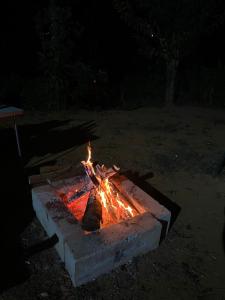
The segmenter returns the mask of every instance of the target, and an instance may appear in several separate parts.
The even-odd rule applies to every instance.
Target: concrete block
[[[46,186],[37,187],[32,190],[32,197],[33,207],[35,211],[37,217],[44,228],[49,237],[50,236],[57,234],[59,240],[56,245],[56,249],[63,262],[65,260],[64,249],[64,242],[66,237],[71,234],[71,232],[75,231],[80,228],[77,226],[77,222],[67,209],[62,202],[54,193],[51,187],[46,185]]]
[[[56,245],[56,249],[66,268],[69,273],[74,286],[78,286],[96,278],[100,275],[108,272],[122,264],[127,262],[137,255],[145,253],[158,247],[162,233],[162,227],[161,220],[165,220],[167,225],[170,220],[170,212],[139,188],[125,178],[121,178],[121,188],[119,185],[119,179],[113,178],[115,184],[124,194],[131,199],[132,203],[144,208],[142,213],[128,220],[103,228],[96,232],[88,233],[82,230],[80,225],[58,197],[52,187],[48,185],[33,188],[32,193],[33,206],[37,216],[49,236],[56,234],[59,240]],[[60,188],[73,186],[81,179],[77,177],[66,180],[53,183]]]
[[[166,232],[167,234],[169,228],[171,216],[171,212],[166,208],[160,204],[154,199],[126,177],[123,175],[116,174],[115,176],[111,178],[111,180],[121,193],[125,195],[133,204],[139,211],[149,211],[152,215],[154,217],[158,220],[163,222],[166,227]]]
[[[138,255],[143,254],[158,247],[160,239],[162,225],[148,213],[144,213],[126,221],[106,227],[95,233],[83,234],[79,237],[74,234],[66,239],[65,246],[65,266],[69,273],[74,286],[78,286],[92,280],[96,279],[99,275],[107,273],[122,264],[126,263],[134,257]]]

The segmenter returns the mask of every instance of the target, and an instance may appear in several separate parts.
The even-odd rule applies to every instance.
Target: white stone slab
[[[69,273],[74,286],[78,286],[96,278],[100,275],[109,272],[114,268],[131,260],[134,256],[145,253],[158,247],[161,239],[162,229],[162,225],[157,218],[163,218],[169,222],[170,218],[169,212],[160,205],[153,199],[148,203],[146,195],[144,194],[143,205],[147,211],[131,219],[103,228],[96,232],[86,233],[81,229],[80,225],[56,195],[53,189],[48,185],[32,189],[32,199],[34,209],[39,220],[49,236],[56,234],[59,240],[56,246],[56,249],[65,266]],[[71,185],[76,182],[76,178],[71,179],[56,183],[57,187],[61,184]],[[140,191],[138,187],[138,195],[143,195]],[[139,205],[142,205],[142,199],[139,199]]]
[[[65,240],[65,266],[69,273],[74,286],[78,286],[87,282],[95,279],[100,275],[109,272],[120,265],[126,263],[134,257],[138,255],[143,254],[158,247],[160,239],[162,225],[147,212],[126,221],[106,227],[95,233],[91,233],[87,235],[80,235],[79,240],[75,233]]]
[[[110,180],[113,182],[120,192],[124,194],[133,204],[139,211],[149,211],[153,216],[154,217],[165,224],[166,228],[166,232],[168,232],[169,226],[170,225],[171,213],[168,209],[160,204],[148,194],[145,192],[126,177],[122,175],[117,174]]]

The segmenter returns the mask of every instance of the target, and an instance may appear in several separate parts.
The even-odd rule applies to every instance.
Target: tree
[[[46,84],[46,93],[48,96],[48,108],[57,109],[65,108],[68,103],[70,96],[70,91],[71,79],[73,76],[74,69],[72,56],[74,56],[76,39],[82,30],[78,23],[74,24],[72,13],[72,7],[67,3],[62,3],[58,0],[50,0],[49,5],[39,12],[36,18],[36,26],[41,44],[41,49],[39,53],[41,72],[43,73]]]
[[[211,33],[224,22],[225,13],[223,0],[175,0],[171,1],[165,0],[112,0],[114,7],[118,12],[127,25],[134,29],[138,38],[144,38],[147,42],[145,47],[150,47],[149,56],[156,55],[163,59],[166,68],[166,82],[165,103],[169,108],[174,103],[175,87],[178,67],[183,58],[190,53],[193,46],[202,34]],[[152,48],[153,40],[155,41],[156,47]]]

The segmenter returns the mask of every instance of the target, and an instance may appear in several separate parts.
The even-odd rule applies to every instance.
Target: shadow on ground
[[[31,125],[25,125],[20,127],[22,149],[24,154],[23,160],[18,158],[15,138],[13,130],[8,128],[0,130],[1,146],[0,145],[1,187],[1,216],[0,220],[1,236],[1,272],[0,292],[14,285],[24,281],[30,276],[26,266],[24,253],[20,237],[21,234],[31,221],[34,215],[32,207],[30,189],[27,176],[28,176],[27,169],[25,172],[24,165],[33,156],[40,156],[49,153],[56,153],[69,149],[67,148],[75,147],[97,138],[94,134],[95,122],[87,122],[75,127],[63,128],[60,131],[60,127],[69,124],[69,120],[64,122],[58,121],[51,121],[39,124]]]

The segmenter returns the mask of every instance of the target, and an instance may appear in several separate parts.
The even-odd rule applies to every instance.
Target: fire
[[[88,175],[93,179],[93,175],[97,180],[97,187],[96,185],[97,196],[95,197],[99,198],[102,206],[102,225],[103,227],[109,224],[114,223],[118,223],[118,222],[132,217],[137,214],[136,210],[129,205],[123,195],[122,195],[117,191],[115,186],[110,182],[109,178],[105,177],[101,177],[101,175],[94,169],[92,161],[92,152],[90,142],[87,147],[88,155],[87,160],[82,162]],[[101,169],[105,168],[102,165]]]
[[[87,148],[88,154],[88,156],[86,161],[81,161],[81,162],[84,166],[87,172],[88,170],[91,175],[92,172],[95,176],[96,175],[95,172],[92,161],[91,162],[92,156],[91,145],[89,141]]]
[[[78,184],[68,191],[64,192],[60,192],[56,190],[56,194],[61,198],[64,204],[74,216],[81,224],[84,228],[84,223],[89,226],[91,222],[93,230],[108,226],[110,224],[115,224],[117,223],[135,216],[139,213],[129,200],[120,192],[110,179],[114,175],[118,172],[119,168],[115,166],[112,168],[107,168],[103,165],[94,165],[92,161],[92,151],[90,142],[87,147],[87,157],[86,161],[81,161],[87,175]],[[54,188],[49,179],[48,183]]]

